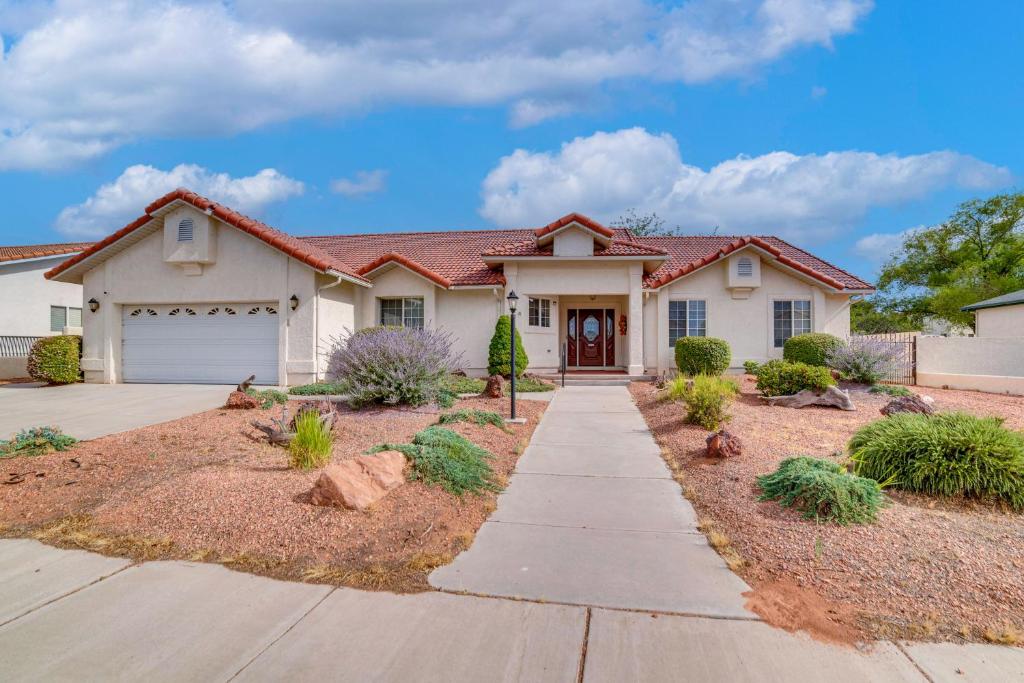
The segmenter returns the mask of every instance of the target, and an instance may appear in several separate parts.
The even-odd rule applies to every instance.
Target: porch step
[[[626,386],[635,381],[653,382],[658,378],[654,375],[645,374],[637,375],[602,373],[587,374],[583,373],[566,373],[565,378],[565,386]],[[533,376],[561,387],[562,375],[553,373],[533,374]]]

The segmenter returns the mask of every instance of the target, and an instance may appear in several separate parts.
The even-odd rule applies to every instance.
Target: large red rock
[[[933,406],[926,401],[920,396],[915,394],[910,396],[899,396],[892,399],[887,405],[880,409],[882,415],[887,416],[898,413],[917,413],[927,415],[931,415],[935,412]]]
[[[404,470],[406,459],[402,453],[395,451],[385,451],[378,453],[358,456],[340,463],[328,466],[317,480],[310,494],[310,501],[316,505],[340,506],[361,511],[365,510],[385,496],[389,491],[405,483]]]
[[[739,456],[742,452],[742,444],[739,438],[725,430],[721,430],[711,434],[706,439],[706,456],[714,458],[723,458]]]
[[[259,403],[257,399],[244,392],[238,390],[231,392],[224,407],[230,409],[255,409],[259,407]]]
[[[489,398],[501,398],[504,394],[504,390],[505,380],[501,375],[495,374],[488,377],[486,386],[483,393],[483,396]]]

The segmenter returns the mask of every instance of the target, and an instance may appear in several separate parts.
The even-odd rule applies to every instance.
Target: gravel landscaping
[[[713,544],[729,559],[731,565],[753,588],[750,606],[772,624],[835,641],[852,641],[869,637],[1021,643],[1024,635],[1024,515],[978,501],[942,499],[887,490],[892,503],[881,511],[876,524],[841,526],[803,520],[797,511],[759,500],[754,478],[773,471],[787,456],[808,455],[842,461],[847,441],[857,428],[880,418],[879,409],[888,402],[889,396],[854,391],[855,413],[820,406],[797,409],[766,406],[758,397],[752,378],[747,376],[730,411],[733,417],[726,428],[742,440],[743,454],[726,460],[705,458],[705,429],[683,423],[684,407],[678,403],[658,402],[652,384],[633,383],[632,394],[698,512]],[[913,388],[935,399],[935,409],[1003,417],[1010,429],[1024,430],[1024,398],[974,392]]]
[[[7,536],[35,536],[49,542],[145,559],[176,558],[223,562],[231,567],[279,577],[402,591],[426,590],[426,573],[468,545],[495,504],[496,493],[454,495],[414,480],[394,490],[367,512],[310,505],[306,498],[320,472],[287,469],[288,450],[268,445],[249,422],[279,416],[280,406],[266,410],[213,410],[165,423],[77,444],[68,451],[0,461],[0,481],[16,482],[0,487],[0,532]],[[369,409],[356,412],[341,407],[332,458],[337,463],[381,443],[408,443],[415,433],[438,421],[438,409]],[[528,423],[507,428],[462,422],[444,425],[496,455],[491,464],[501,483],[511,472],[548,404],[520,399],[517,412]],[[493,411],[507,415],[508,400],[464,399],[452,407]]]

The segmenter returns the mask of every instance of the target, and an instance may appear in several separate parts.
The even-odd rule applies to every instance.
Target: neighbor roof
[[[92,242],[75,242],[73,243],[63,243],[32,245],[6,246],[0,246],[0,262],[4,262],[55,256],[79,252],[92,246]]]
[[[966,306],[962,307],[960,311],[971,311],[988,308],[992,308],[1022,304],[1024,304],[1024,289],[1009,293]]]

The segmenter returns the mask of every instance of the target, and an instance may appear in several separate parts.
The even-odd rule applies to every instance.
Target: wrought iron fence
[[[27,357],[34,343],[42,337],[32,336],[0,336],[0,357]]]
[[[897,361],[889,375],[882,379],[882,383],[908,385],[916,385],[917,341],[917,333],[909,332],[907,333],[892,333],[861,335],[853,335],[858,338],[869,339],[891,345],[895,353]]]

